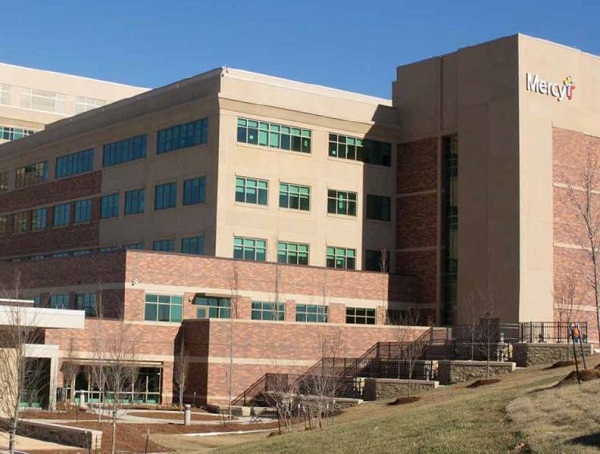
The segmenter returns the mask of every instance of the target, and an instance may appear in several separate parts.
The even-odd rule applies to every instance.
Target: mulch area
[[[388,403],[389,406],[402,405],[412,403],[420,400],[422,398],[419,396],[413,396],[409,397],[399,397],[393,401]]]
[[[175,420],[183,422],[184,417],[184,413],[179,411],[154,411],[150,412],[136,411],[128,411],[127,415],[139,417],[158,419],[164,419]],[[222,420],[222,417],[218,415],[205,413],[192,412],[191,417],[192,421],[218,421]]]
[[[57,420],[97,420],[98,416],[94,414],[88,413],[84,410],[75,411],[74,409],[70,411],[58,411],[54,412],[42,410],[32,410],[22,411],[20,415],[21,418],[32,419]]]
[[[568,361],[561,361],[557,362],[546,368],[543,370],[548,370],[565,367],[573,366],[575,365],[575,361],[574,360],[570,360]]]
[[[469,385],[465,388],[477,388],[479,387],[488,385],[498,383],[502,380],[499,379],[480,379]]]
[[[579,376],[581,381],[583,382],[600,379],[600,369],[597,365],[595,369],[580,370]],[[567,385],[574,384],[578,383],[577,371],[573,371],[568,374],[565,378],[558,383],[557,386]]]

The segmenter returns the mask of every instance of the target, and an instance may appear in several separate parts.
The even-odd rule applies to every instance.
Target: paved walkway
[[[62,450],[71,449],[81,451],[81,448],[62,445],[20,436],[16,436],[16,450],[22,451],[58,449]],[[0,432],[0,453],[9,453],[8,449],[9,437],[7,433]]]

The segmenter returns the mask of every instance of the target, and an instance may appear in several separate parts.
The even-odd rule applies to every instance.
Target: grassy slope
[[[217,450],[221,453],[307,453],[321,452],[350,454],[370,452],[383,453],[487,453],[510,452],[526,441],[525,436],[532,434],[526,428],[527,416],[518,422],[506,416],[506,407],[513,400],[537,394],[543,403],[545,392],[531,393],[536,390],[550,386],[567,374],[572,368],[557,369],[545,371],[538,367],[519,371],[503,377],[501,383],[468,390],[462,384],[444,388],[428,394],[419,402],[403,406],[388,407],[384,402],[368,403],[348,411],[337,419],[335,425],[325,429],[274,437],[260,441]],[[582,428],[579,434],[590,433],[589,427]],[[552,452],[561,452],[555,444]]]

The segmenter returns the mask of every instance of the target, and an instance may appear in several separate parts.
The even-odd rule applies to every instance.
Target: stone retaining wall
[[[18,425],[17,431],[18,435],[54,443],[83,448],[87,450],[90,445],[92,451],[101,450],[102,435],[101,431],[73,427],[49,423],[21,420]]]
[[[486,361],[461,361],[444,360],[439,362],[438,377],[440,384],[447,384],[467,381],[475,379],[484,378],[487,376],[487,368],[488,366]],[[491,361],[489,364],[490,372],[490,376],[513,372],[516,367],[516,363],[512,362],[501,362]]]
[[[513,346],[513,359],[519,367],[527,367],[540,364],[552,364],[561,361],[565,361],[569,359],[573,359],[573,346],[563,343],[559,344],[549,343],[520,343]],[[583,344],[583,349],[586,356],[592,354],[592,344]],[[581,351],[579,345],[577,345],[577,354],[580,355]],[[569,353],[567,353],[569,348]]]
[[[418,380],[394,379],[383,379],[367,378],[364,380],[363,399],[365,400],[390,399],[408,395],[408,388],[410,385],[410,395],[419,394],[431,390],[436,389],[439,385],[438,381]]]

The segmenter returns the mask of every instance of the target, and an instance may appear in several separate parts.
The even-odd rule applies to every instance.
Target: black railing
[[[588,337],[588,326],[587,322],[573,321],[575,322],[528,322],[520,323],[519,332],[519,342],[528,343],[568,343],[570,340],[570,333],[571,327],[577,327],[580,334],[580,340],[587,343]]]

